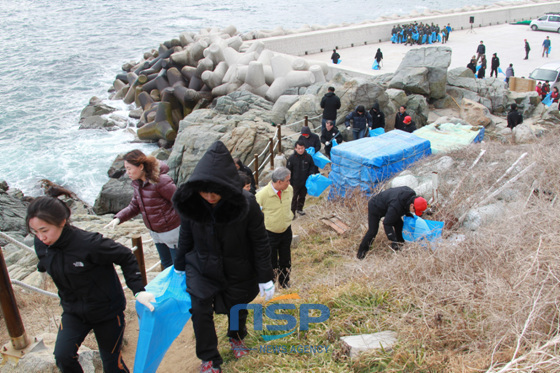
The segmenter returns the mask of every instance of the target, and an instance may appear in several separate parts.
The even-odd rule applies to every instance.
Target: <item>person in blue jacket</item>
[[[544,40],[542,44],[543,48],[542,57],[546,56],[548,58],[550,50],[551,44],[551,42],[549,36],[547,36],[545,40]]]
[[[352,130],[354,140],[360,139],[365,137],[367,129],[372,125],[372,118],[370,114],[366,111],[364,105],[357,105],[356,110],[348,114],[345,119],[345,124],[347,129],[351,128],[350,127],[350,122],[353,121]]]

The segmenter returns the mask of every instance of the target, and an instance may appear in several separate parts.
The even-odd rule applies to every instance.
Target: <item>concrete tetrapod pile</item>
[[[274,102],[289,88],[298,87],[305,87],[326,81],[325,77],[328,72],[328,67],[326,63],[311,64],[303,59],[268,51],[261,42],[254,42],[249,45],[244,43],[233,25],[222,29],[206,29],[197,34],[188,32],[181,34],[179,38],[164,42],[158,49],[144,54],[142,62],[123,64],[123,72],[118,74],[113,84],[115,92],[111,99],[121,99],[127,104],[134,103],[143,110],[138,125],[138,137],[144,140],[165,140],[170,142],[175,139],[180,121],[195,109],[208,106],[214,98],[226,95],[235,91],[247,91]]]

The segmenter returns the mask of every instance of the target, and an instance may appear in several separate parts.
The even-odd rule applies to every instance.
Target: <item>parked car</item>
[[[531,72],[528,78],[543,82],[548,81],[551,87],[557,86],[560,91],[560,61],[555,61],[557,62],[552,62],[544,64]]]
[[[560,13],[547,13],[535,20],[531,21],[530,26],[533,31],[541,30],[546,31],[552,31],[560,33]]]

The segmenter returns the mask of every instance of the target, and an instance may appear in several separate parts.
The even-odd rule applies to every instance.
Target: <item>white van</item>
[[[534,70],[529,76],[530,79],[532,79],[543,82],[548,81],[551,87],[557,86],[560,91],[560,61],[556,61],[558,62],[553,62],[547,63]]]
[[[531,21],[530,26],[533,31],[541,30],[545,31],[549,31],[560,32],[560,13],[548,13],[545,15],[540,17],[536,20]]]

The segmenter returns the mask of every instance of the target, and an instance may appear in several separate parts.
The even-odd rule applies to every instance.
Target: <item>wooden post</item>
[[[309,126],[308,123],[308,116],[305,116],[304,119],[304,126],[308,127]]]
[[[278,141],[278,153],[281,154],[282,154],[282,138],[281,125],[278,125],[277,129]]]
[[[27,337],[23,323],[18,309],[17,304],[4,258],[2,249],[0,247],[0,303],[9,335],[11,339],[12,346],[17,350],[23,350],[31,343]],[[2,350],[6,350],[5,345]]]
[[[269,138],[269,145],[270,159],[270,163],[271,169],[274,169],[274,143],[272,138]]]
[[[255,154],[254,156],[255,162],[254,160],[255,168],[255,181],[256,185],[259,185],[259,165],[258,154]]]
[[[132,236],[132,243],[133,247],[136,247],[136,250],[134,250],[134,254],[137,260],[140,270],[144,286],[148,285],[147,284],[147,280],[145,264],[143,249],[142,239],[141,235],[137,234],[136,234]]]

